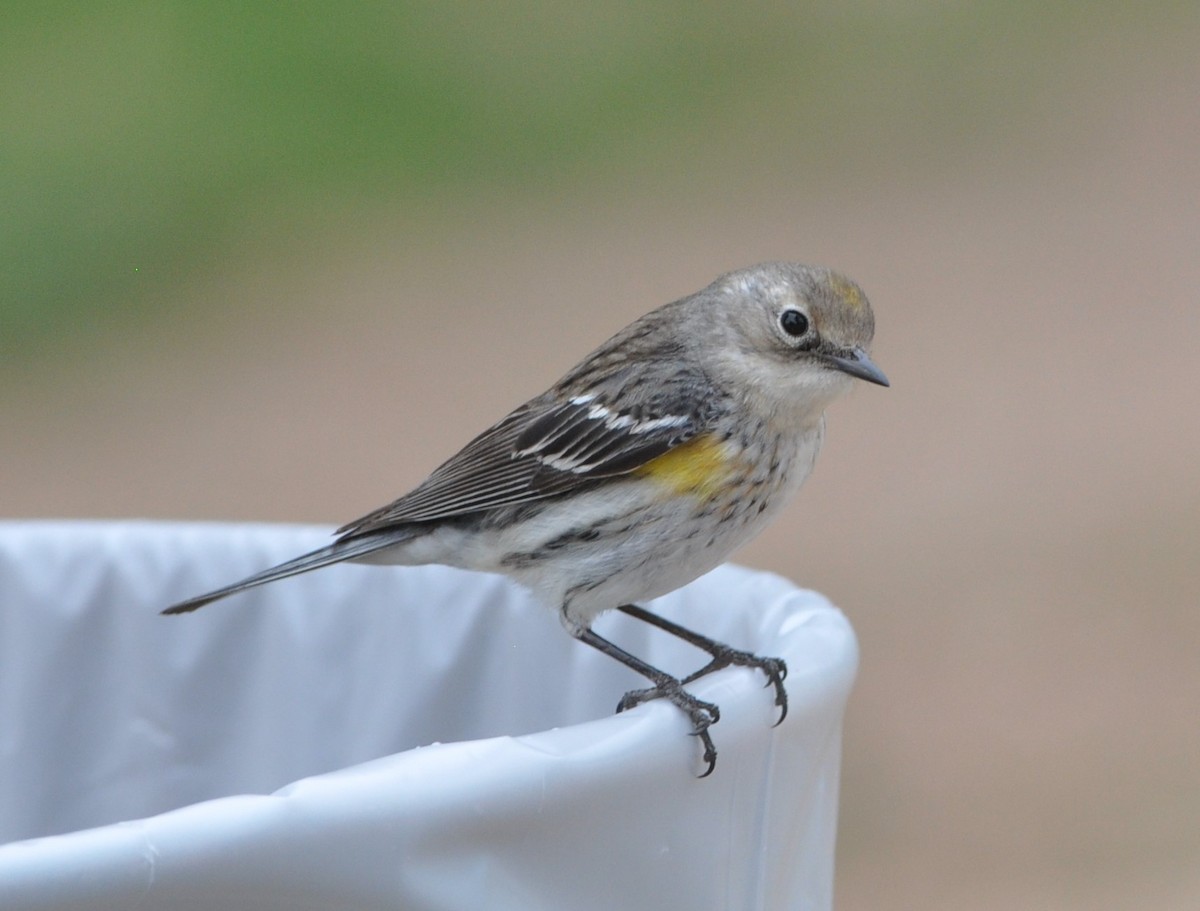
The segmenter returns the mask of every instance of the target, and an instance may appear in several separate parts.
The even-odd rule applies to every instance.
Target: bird
[[[869,355],[875,316],[861,287],[835,270],[792,262],[768,262],[725,273],[703,289],[646,313],[594,350],[546,391],[521,405],[466,444],[410,492],[338,529],[332,543],[216,590],[174,604],[161,613],[178,615],[258,586],[341,562],[392,565],[437,564],[506,575],[552,609],[570,636],[631,668],[650,685],[624,694],[616,709],[622,712],[653,698],[665,698],[686,714],[703,748],[704,778],[715,770],[717,753],[709,728],[720,719],[719,706],[691,695],[687,684],[729,665],[758,668],[774,690],[779,724],[787,714],[786,662],[737,650],[649,611],[644,604],[705,574],[765,528],[810,474],[824,437],[826,408],[860,380],[886,387],[890,382]],[[678,637],[709,654],[709,663],[687,677],[672,677],[592,630],[596,616],[614,609]]]

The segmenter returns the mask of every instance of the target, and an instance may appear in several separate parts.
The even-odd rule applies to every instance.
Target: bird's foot
[[[788,703],[787,693],[783,683],[787,675],[787,666],[782,658],[766,657],[739,650],[717,643],[712,643],[712,648],[708,649],[712,657],[711,661],[701,669],[683,679],[682,684],[688,684],[702,677],[729,666],[735,666],[755,668],[763,672],[767,678],[767,683],[763,686],[773,686],[775,691],[775,704],[780,710],[780,714],[773,726],[779,725],[787,717]]]
[[[686,691],[681,680],[665,675],[656,679],[655,686],[643,689],[631,690],[624,695],[617,706],[617,713],[622,712],[653,699],[662,698],[672,703],[687,715],[693,726],[693,735],[699,738],[703,747],[703,759],[707,767],[698,777],[707,777],[715,768],[717,752],[708,728],[719,721],[720,713],[717,705],[699,699]]]

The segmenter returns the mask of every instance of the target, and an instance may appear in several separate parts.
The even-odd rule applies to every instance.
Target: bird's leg
[[[781,711],[775,725],[780,724],[787,715],[788,707],[787,693],[782,681],[787,677],[786,663],[780,658],[765,657],[732,648],[688,629],[635,605],[628,604],[617,607],[621,612],[659,628],[708,653],[712,658],[707,665],[683,679],[681,683],[686,684],[730,665],[757,668],[767,676],[767,685],[775,688],[775,703]]]
[[[719,708],[714,704],[700,700],[683,689],[683,682],[650,665],[584,626],[571,624],[567,627],[574,637],[623,664],[651,681],[655,685],[646,689],[629,691],[619,702],[616,712],[622,712],[652,698],[664,698],[676,706],[687,715],[693,726],[693,735],[699,738],[703,746],[703,758],[708,767],[699,777],[706,777],[715,769],[717,750],[707,729],[719,720]]]

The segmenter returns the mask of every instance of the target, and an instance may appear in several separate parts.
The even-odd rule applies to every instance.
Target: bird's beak
[[[839,355],[827,355],[825,359],[826,363],[833,368],[860,379],[886,387],[891,385],[886,376],[861,347],[855,347]]]

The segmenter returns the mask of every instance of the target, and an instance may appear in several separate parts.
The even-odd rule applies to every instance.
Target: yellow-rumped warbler
[[[889,382],[867,355],[875,326],[868,299],[852,281],[831,270],[790,263],[768,263],[723,275],[707,288],[644,315],[598,348],[547,391],[518,408],[469,443],[407,495],[339,529],[334,543],[226,587],[172,606],[163,613],[183,613],[246,589],[341,561],[411,565],[435,563],[508,575],[556,609],[569,634],[627,665],[654,685],[625,694],[618,712],[651,698],[664,697],[686,712],[703,744],[708,775],[715,766],[716,751],[707,728],[719,719],[718,708],[687,693],[684,685],[729,664],[760,668],[774,687],[782,721],[787,709],[784,662],[734,650],[632,604],[670,592],[713,568],[761,530],[810,473],[823,439],[825,407],[850,388],[854,377],[886,386]],[[615,608],[658,627],[710,653],[711,662],[682,680],[667,675],[591,631],[591,622],[603,611]]]

